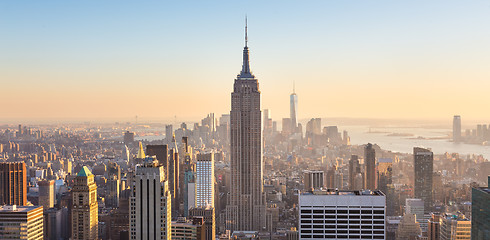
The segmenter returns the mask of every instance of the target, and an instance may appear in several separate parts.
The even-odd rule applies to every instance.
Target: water
[[[383,149],[395,152],[408,153],[413,153],[413,147],[418,147],[431,148],[435,154],[442,154],[446,152],[453,153],[458,153],[463,156],[470,154],[483,155],[483,158],[490,159],[490,146],[477,145],[451,142],[448,135],[452,130],[450,129],[433,129],[412,127],[410,128],[388,127],[382,127],[370,128],[367,126],[340,126],[339,129],[343,130],[347,130],[351,139],[351,144],[356,145],[371,143],[376,143]],[[413,136],[386,136],[391,133],[406,133],[413,134]],[[418,136],[425,138],[446,138],[444,139],[417,139]],[[373,132],[380,132],[378,133],[369,133],[370,129]]]

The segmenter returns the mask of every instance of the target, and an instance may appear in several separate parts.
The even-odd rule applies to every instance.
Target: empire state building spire
[[[237,76],[240,78],[254,78],[250,70],[249,58],[248,39],[248,28],[247,19],[246,17],[245,26],[245,46],[243,52],[243,60],[242,69],[239,75]]]

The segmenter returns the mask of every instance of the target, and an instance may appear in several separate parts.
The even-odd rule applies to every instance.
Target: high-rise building
[[[356,176],[357,178],[358,174],[361,174],[361,169],[358,157],[357,155],[352,155],[350,160],[349,163],[349,189],[352,190],[359,190],[363,188],[363,186],[359,184],[356,184]]]
[[[112,175],[110,176],[108,176],[108,177],[106,185],[106,192],[107,190],[105,201],[107,207],[117,208],[119,206],[120,188],[120,182],[117,178],[116,176]]]
[[[471,240],[471,221],[461,214],[455,214],[445,213],[441,215],[440,222],[440,239],[443,240],[454,240],[452,239]],[[488,237],[490,236],[483,236]],[[482,238],[480,239],[486,239]]]
[[[179,200],[180,181],[179,183],[180,177],[180,167],[178,147],[174,136],[173,135],[169,149],[169,159],[168,172],[169,190],[171,194],[172,198],[172,209],[175,214],[179,213],[180,198]]]
[[[125,145],[129,145],[133,143],[134,142],[134,138],[135,134],[132,132],[126,131],[124,134],[124,138],[123,140]]]
[[[428,240],[439,240],[440,238],[440,215],[437,213],[432,213],[430,218],[428,221]]]
[[[379,191],[372,191],[368,190],[362,191],[317,190],[311,192],[301,193],[299,197],[299,225],[300,239],[345,239],[349,238],[360,239],[385,239],[385,209],[386,199],[383,193]]]
[[[284,136],[288,136],[293,132],[291,120],[290,118],[283,118],[282,121],[282,133]]]
[[[72,200],[73,204],[72,211],[72,239],[77,240],[83,240],[98,239],[98,213],[97,190],[96,184],[94,180],[94,176],[85,165],[75,178],[72,193]]]
[[[198,217],[202,217],[204,221],[205,231],[205,239],[215,239],[216,232],[215,231],[216,228],[215,223],[215,208],[210,206],[206,206],[208,207],[203,207],[191,208],[189,211],[189,217],[192,218]]]
[[[63,220],[63,212],[68,210],[66,208],[64,209],[51,208],[49,209],[45,209],[44,212],[44,232],[45,240],[55,240],[64,239],[62,235],[62,228],[64,223],[66,227],[67,222]]]
[[[5,205],[0,207],[0,239],[20,239],[39,240],[43,240],[44,235],[43,230],[43,206],[15,206]]]
[[[471,231],[471,239],[475,240],[479,239],[483,239],[490,236],[490,180],[490,176],[488,176],[488,187],[481,187],[472,189],[472,211],[471,216],[472,220]]]
[[[55,181],[53,180],[43,180],[45,181],[40,181],[38,182],[39,190],[39,205],[44,207],[45,210],[49,209],[54,207],[54,197],[55,199],[54,185]]]
[[[309,191],[313,189],[319,189],[325,187],[324,180],[324,171],[318,170],[304,170],[303,173],[305,189],[307,191]]]
[[[461,140],[461,116],[459,115],[455,115],[453,118],[453,141],[456,142],[460,142]]]
[[[214,175],[214,152],[209,153],[197,154],[196,169],[196,207],[204,207],[209,206],[214,207],[214,186],[215,182]]]
[[[414,187],[414,194],[415,198],[422,199],[424,202],[424,209],[425,213],[429,213],[432,209],[433,187],[433,154],[430,150],[418,147],[414,147],[413,151],[414,159],[414,178],[415,182]]]
[[[130,204],[130,233],[131,239],[151,240],[162,239],[171,240],[171,195],[168,186],[168,182],[165,178],[163,167],[158,165],[158,161],[148,156],[143,163],[136,166],[136,170],[134,180],[131,187]]]
[[[250,70],[249,59],[249,50],[247,44],[247,34],[245,34],[245,46],[243,52],[243,61],[242,70],[235,80],[234,85],[234,90],[231,94],[230,128],[231,130],[230,150],[231,156],[231,186],[228,204],[226,210],[226,229],[234,231],[238,230],[245,231],[253,230],[257,231],[262,230],[265,225],[266,214],[265,198],[263,187],[263,168],[261,138],[261,113],[260,94],[258,81]]]
[[[373,190],[377,189],[376,182],[376,165],[375,150],[372,145],[373,144],[369,143],[365,146],[364,150],[365,158],[364,157],[365,169],[365,184],[364,188],[366,189]]]
[[[378,183],[377,185],[378,189],[382,191],[386,194],[388,192],[388,188],[392,186],[393,180],[392,182],[393,168],[393,160],[390,158],[381,158],[379,159],[378,160],[378,165],[377,170],[378,168],[377,175]]]
[[[24,162],[4,162],[0,164],[0,205],[18,205],[22,206],[27,204],[27,193],[26,166]]]
[[[297,132],[297,117],[298,101],[298,97],[296,93],[295,92],[295,88],[293,85],[293,92],[290,96],[290,116],[291,126],[291,130],[293,133]]]
[[[171,125],[166,125],[165,128],[165,139],[167,144],[170,144],[172,140],[173,134],[174,136],[173,129],[173,125],[169,124]]]
[[[149,156],[155,156],[160,165],[164,167],[165,176],[169,176],[168,168],[169,164],[168,159],[168,145],[147,145],[146,148],[146,154]]]

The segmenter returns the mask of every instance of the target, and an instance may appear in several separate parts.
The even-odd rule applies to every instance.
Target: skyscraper
[[[169,190],[171,194],[172,198],[172,208],[176,214],[179,210],[180,201],[179,196],[180,196],[179,192],[180,188],[179,181],[180,179],[179,174],[180,172],[179,167],[180,167],[178,147],[174,136],[173,135],[169,149],[169,159],[168,172],[169,174],[167,178],[169,182]]]
[[[455,115],[453,119],[453,141],[456,142],[460,142],[461,140],[461,117],[459,115]]]
[[[22,206],[27,204],[27,189],[26,170],[26,166],[24,162],[5,162],[0,164],[0,205],[18,205]]]
[[[429,213],[432,209],[432,201],[433,171],[433,154],[430,150],[418,147],[414,147],[413,151],[414,159],[414,177],[415,181],[414,188],[414,197],[424,200],[424,212]]]
[[[295,88],[293,84],[293,92],[290,96],[290,113],[291,129],[292,133],[296,133],[297,127],[297,111],[298,97],[295,92]]]
[[[204,207],[209,206],[214,207],[214,152],[209,152],[211,153],[197,154],[196,171],[196,207]]]
[[[249,50],[247,44],[247,27],[245,27],[245,46],[243,52],[243,61],[242,70],[235,80],[234,85],[234,90],[231,94],[230,130],[231,130],[230,150],[231,156],[231,189],[229,197],[229,201],[226,211],[226,228],[233,231],[238,230],[246,231],[247,230],[262,230],[265,225],[265,198],[263,190],[263,167],[261,141],[261,113],[260,94],[258,81],[250,71],[249,60]]]
[[[166,132],[165,139],[167,144],[170,144],[172,140],[173,134],[174,134],[173,131],[173,125],[169,124],[171,125],[166,125],[165,128],[165,134]]]
[[[471,216],[472,220],[471,231],[471,239],[477,240],[478,239],[482,239],[490,236],[490,203],[489,205],[490,199],[490,176],[488,176],[488,183],[487,187],[480,187],[472,189],[472,212]]]
[[[96,184],[94,180],[94,176],[85,165],[75,178],[72,193],[72,200],[73,204],[72,211],[72,238],[75,240],[83,240],[98,239],[98,213],[97,190]]]
[[[365,164],[365,189],[373,190],[377,189],[376,182],[376,169],[375,150],[372,144],[368,143],[365,147],[364,151],[365,155],[365,160],[364,158]]]
[[[136,166],[136,171],[134,180],[131,187],[130,206],[130,231],[131,239],[151,240],[162,239],[171,239],[171,195],[168,186],[168,182],[165,178],[163,167],[158,165],[158,161],[148,156],[143,163]]]
[[[362,187],[362,181],[361,184],[356,184],[356,178],[361,172],[360,164],[357,155],[352,155],[350,160],[349,163],[349,189],[352,190],[360,190]]]
[[[45,181],[40,181],[38,182],[39,190],[39,205],[44,207],[45,210],[49,209],[54,207],[54,199],[55,195],[54,190],[54,180],[43,180]]]

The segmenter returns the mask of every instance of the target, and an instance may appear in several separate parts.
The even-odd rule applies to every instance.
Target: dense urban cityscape
[[[481,155],[461,156],[457,153],[433,154],[432,150],[414,146],[413,154],[397,153],[381,149],[375,142],[351,146],[349,134],[335,126],[324,126],[321,118],[311,118],[304,128],[297,118],[298,95],[293,91],[290,96],[290,117],[281,119],[282,130],[278,129],[278,121],[271,118],[268,109],[261,110],[259,85],[249,66],[249,52],[246,34],[242,69],[235,79],[230,113],[217,117],[213,112],[191,127],[184,122],[179,125],[131,122],[110,124],[74,124],[22,126],[3,125],[0,137],[0,201],[3,206],[0,212],[0,236],[4,238],[35,239],[289,239],[487,239],[490,227],[490,191],[488,187],[490,162]],[[478,125],[476,130],[461,131],[461,116],[453,116],[453,142],[486,143],[490,135],[487,125]]]
[[[490,240],[490,123],[466,124],[464,114],[452,113],[448,117],[444,128],[426,128],[430,136],[412,130],[422,126],[410,127],[394,125],[372,127],[367,122],[354,128],[347,124],[336,124],[319,111],[318,116],[306,116],[298,106],[301,101],[300,81],[288,83],[291,87],[282,104],[290,109],[288,118],[272,118],[273,108],[264,108],[259,80],[252,71],[247,18],[245,17],[244,38],[241,69],[234,79],[229,77],[230,97],[219,101],[231,103],[229,111],[216,113],[212,105],[200,121],[154,121],[135,116],[134,120],[117,122],[73,121],[45,123],[11,121],[0,124],[0,239],[92,240],[97,239],[145,240],[168,239],[184,240],[235,239],[254,240],[341,239],[431,240]],[[401,145],[408,146],[409,151],[397,151]],[[397,142],[393,147],[384,142]]]

